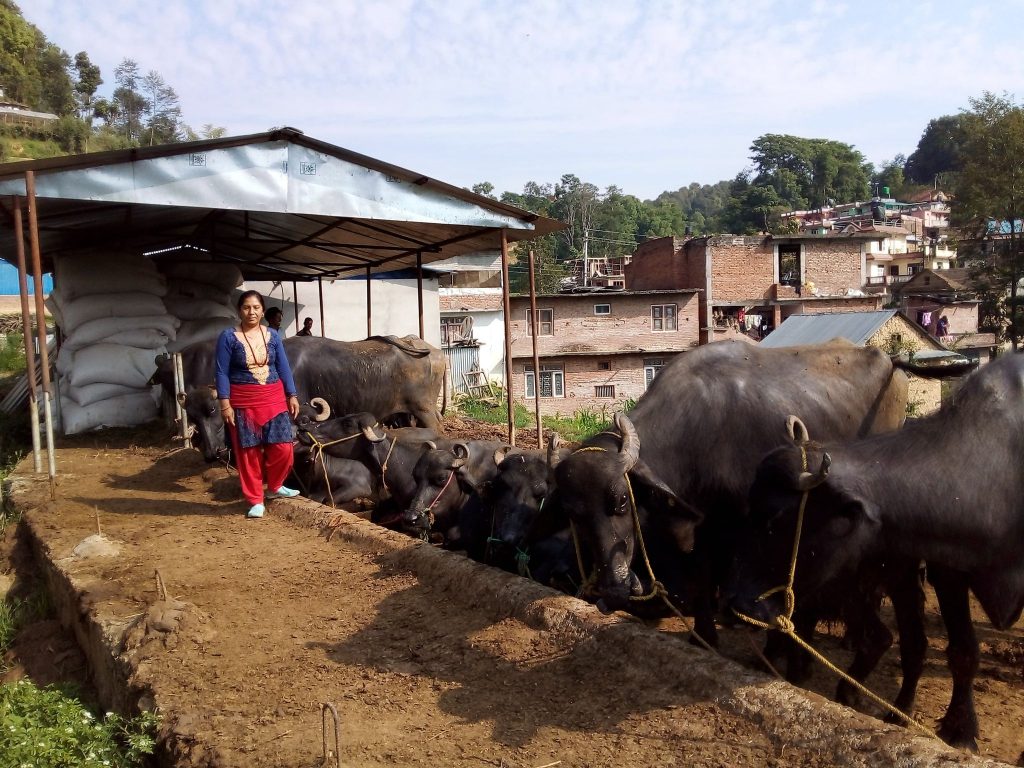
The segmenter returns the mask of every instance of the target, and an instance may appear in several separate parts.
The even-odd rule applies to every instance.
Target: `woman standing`
[[[264,299],[258,291],[245,291],[238,299],[239,326],[223,330],[218,340],[216,355],[216,386],[222,415],[231,437],[243,494],[252,506],[246,516],[259,519],[264,513],[264,478],[271,497],[295,497],[299,492],[283,485],[293,463],[293,420],[299,413],[299,404],[292,375],[280,337],[275,329],[263,327],[260,322],[264,315]]]

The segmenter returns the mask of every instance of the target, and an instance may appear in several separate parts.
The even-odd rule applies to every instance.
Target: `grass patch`
[[[562,439],[569,442],[579,442],[611,426],[614,413],[620,410],[627,411],[635,406],[637,400],[629,399],[613,408],[604,407],[579,409],[570,416],[542,416],[541,420],[544,430],[557,432]],[[497,402],[467,397],[459,399],[457,407],[460,413],[469,418],[493,424],[507,424],[507,405],[505,399]],[[516,403],[514,409],[514,423],[518,429],[531,428],[535,426],[534,412],[523,405]]]
[[[28,623],[46,618],[53,611],[48,595],[43,592],[39,592],[24,600],[13,598],[0,602],[0,658],[10,649],[19,630]],[[4,665],[0,660],[0,670]]]
[[[11,333],[0,336],[0,373],[10,373],[23,374],[26,368],[23,334],[17,333]]]
[[[135,768],[142,765],[155,748],[155,732],[160,719],[155,714],[146,712],[134,718],[125,718],[113,713],[98,718],[74,698],[71,691],[52,686],[40,688],[26,679],[0,687],[0,751],[5,765],[42,767],[75,766],[82,768]]]

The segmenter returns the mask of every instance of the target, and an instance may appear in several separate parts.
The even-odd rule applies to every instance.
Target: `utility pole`
[[[583,248],[583,287],[587,287],[589,284],[589,273],[588,250],[589,229],[584,229]]]

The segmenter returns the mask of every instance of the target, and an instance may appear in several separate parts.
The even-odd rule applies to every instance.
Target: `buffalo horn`
[[[464,442],[455,442],[452,447],[452,453],[457,457],[464,460],[464,459],[468,458],[470,453],[468,445]]]
[[[328,403],[325,399],[319,397],[315,397],[310,400],[310,406],[314,408],[318,413],[315,417],[315,421],[320,422],[327,420],[331,414],[331,409]]]
[[[789,437],[794,443],[798,444],[806,443],[810,441],[808,430],[800,418],[794,415],[789,415],[786,420],[786,426]]]
[[[809,472],[802,472],[799,477],[797,483],[798,490],[805,492],[809,491],[825,482],[828,474],[831,463],[831,458],[827,452],[823,454],[821,464],[817,473],[813,474]]]
[[[449,466],[450,470],[455,470],[463,467],[466,463],[466,458],[454,458]]]
[[[386,437],[386,433],[378,436],[373,425],[367,425],[362,428],[362,434],[371,442],[382,442]]]
[[[622,444],[620,458],[624,473],[631,471],[639,458],[640,446],[640,439],[633,425],[626,415],[622,413],[616,413],[614,417],[615,424],[622,436]]]
[[[552,432],[548,437],[547,452],[547,464],[550,469],[554,469],[559,462],[561,457],[558,449],[561,443],[560,436],[556,433]]]
[[[437,446],[435,442],[429,440],[424,442],[423,447],[429,450],[436,450]]]
[[[495,450],[494,455],[494,460],[496,465],[500,465],[508,456],[513,449],[513,446],[503,446]]]

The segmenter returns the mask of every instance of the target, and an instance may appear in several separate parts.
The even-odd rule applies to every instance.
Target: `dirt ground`
[[[287,503],[271,504],[265,520],[246,520],[235,477],[227,468],[206,466],[196,452],[176,451],[157,432],[110,432],[69,440],[59,453],[58,499],[28,512],[25,520],[44,536],[52,558],[75,572],[75,587],[115,634],[127,628],[122,662],[129,667],[134,693],[159,707],[178,736],[172,746],[179,766],[319,766],[322,758],[321,704],[334,703],[341,719],[341,766],[494,766],[512,768],[551,766],[832,766],[839,761],[822,750],[787,745],[765,727],[723,707],[702,692],[673,685],[672,672],[624,658],[611,660],[593,642],[567,643],[565,637],[533,628],[512,617],[495,619],[473,610],[473,596],[439,589],[372,552],[330,541],[287,512]],[[979,619],[984,658],[976,687],[983,756],[1014,763],[1024,748],[1024,625],[1001,634]],[[932,725],[950,696],[941,623],[931,605],[929,616],[930,652],[919,699],[920,718]],[[50,627],[34,626],[19,638],[14,659],[32,674],[61,654],[71,673],[83,664]],[[871,680],[882,695],[893,696],[898,678],[898,654],[893,650]],[[98,529],[119,548],[117,555],[75,555],[75,548]],[[753,655],[744,633],[725,631],[725,654],[750,665]],[[448,433],[469,437],[501,437],[502,429],[450,419]],[[832,658],[848,660],[835,637],[819,634],[817,645]],[[821,671],[809,687],[828,696],[836,682]],[[680,622],[665,621],[657,629],[678,634]]]

